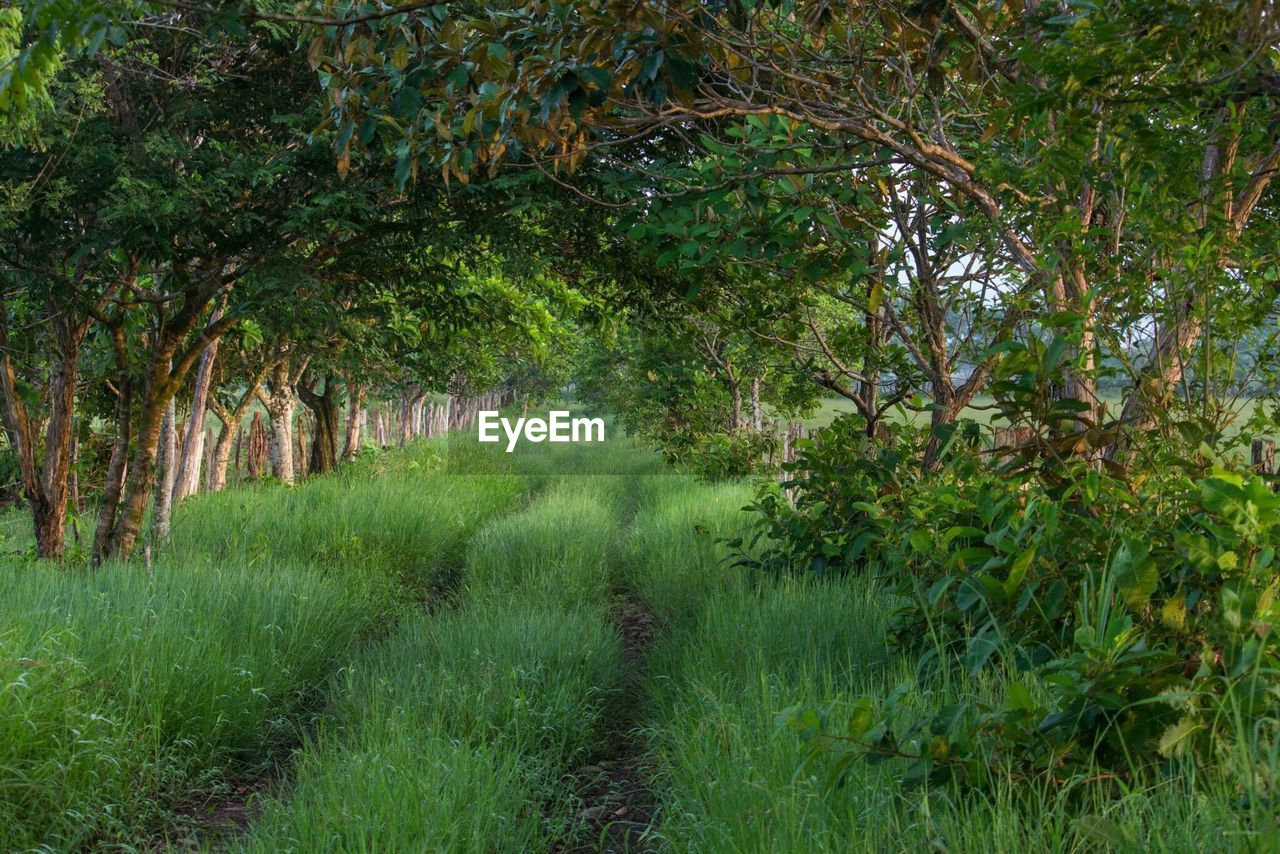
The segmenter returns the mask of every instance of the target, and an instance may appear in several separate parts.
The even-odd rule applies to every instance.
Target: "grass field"
[[[652,457],[621,440],[587,452],[545,445],[467,460],[468,474],[448,473],[438,442],[383,454],[291,490],[267,485],[194,500],[182,507],[171,543],[148,575],[140,565],[110,566],[95,574],[39,567],[13,557],[0,564],[0,822],[9,849],[75,850],[197,843],[208,849],[258,851],[786,851],[1265,850],[1279,842],[1270,805],[1242,802],[1229,779],[1203,776],[1192,766],[1159,780],[1084,780],[1060,789],[1007,781],[986,795],[900,786],[896,763],[854,764],[845,786],[827,787],[828,759],[802,768],[799,740],[773,723],[779,710],[804,702],[838,713],[858,697],[902,690],[913,708],[941,708],[961,696],[1004,697],[1002,677],[929,676],[889,648],[884,631],[892,603],[873,579],[786,581],[750,579],[726,564],[722,539],[745,533],[750,486],[671,475]],[[249,821],[221,821],[230,806]]]
[[[978,395],[970,406],[964,409],[961,416],[984,425],[1007,426],[1006,422],[999,413],[995,399],[988,395]],[[809,427],[823,427],[840,414],[855,412],[855,408],[850,401],[839,397],[829,397],[822,400],[814,413],[803,421]],[[1259,398],[1242,398],[1223,407],[1234,414],[1226,432],[1230,434],[1237,434],[1263,403]],[[888,410],[888,417],[897,422],[923,426],[929,423],[929,411],[917,411],[901,405]],[[1100,395],[1100,401],[1114,417],[1119,412],[1123,402],[1121,395],[1116,392],[1107,392]]]

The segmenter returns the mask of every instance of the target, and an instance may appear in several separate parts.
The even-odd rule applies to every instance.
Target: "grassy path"
[[[292,490],[274,486],[243,489],[189,501],[175,520],[173,537],[148,576],[139,565],[106,566],[96,572],[31,565],[16,557],[0,561],[0,822],[5,848],[64,850],[187,843],[208,821],[204,810],[226,802],[244,782],[262,778],[295,744],[323,707],[326,682],[404,612],[405,590],[442,590],[475,528],[516,501],[524,486],[511,476],[444,477],[431,446],[386,455]]]
[[[1205,791],[1188,778],[1117,794],[1087,783],[1070,790],[1049,790],[1010,781],[984,793],[902,786],[895,763],[853,763],[839,788],[828,783],[835,756],[802,765],[799,741],[775,728],[775,714],[794,703],[825,710],[839,720],[859,697],[897,695],[905,708],[937,710],[968,694],[998,706],[1004,690],[998,674],[918,674],[916,661],[890,652],[884,631],[892,603],[873,579],[751,579],[725,565],[719,539],[743,534],[750,488],[658,474],[637,452],[635,472],[619,477],[550,477],[535,500],[521,511],[491,518],[468,543],[455,611],[409,618],[377,654],[352,665],[334,687],[334,716],[302,754],[291,793],[273,802],[239,847],[246,850],[673,852],[1140,850],[1248,849],[1261,829],[1242,829],[1228,792]]]
[[[290,789],[266,803],[260,818],[234,847],[245,851],[316,850],[549,850],[576,836],[581,810],[570,782],[571,772],[608,749],[611,705],[624,682],[627,665],[625,646],[612,621],[618,541],[632,508],[631,478],[614,476],[552,477],[524,510],[491,519],[468,542],[453,610],[410,615],[374,654],[352,663],[330,687],[330,717],[299,755]]]
[[[842,788],[828,786],[833,756],[802,767],[797,738],[774,727],[775,714],[794,703],[827,710],[839,721],[857,697],[896,694],[911,709],[939,709],[968,693],[998,706],[1004,689],[998,675],[918,675],[916,661],[889,652],[884,629],[891,603],[872,579],[754,580],[725,565],[719,539],[743,534],[751,488],[665,475],[651,457],[621,444],[596,467],[544,447],[489,474],[446,474],[429,446],[387,456],[293,490],[262,488],[203,498],[185,507],[152,581],[135,566],[105,568],[96,574],[38,572],[18,561],[0,565],[0,823],[7,848],[61,850],[192,846],[245,851],[389,851],[728,852],[968,850],[1267,850],[1272,816],[1245,828],[1233,793],[1175,778],[1117,793],[1092,784],[1058,791],[1011,782],[984,793],[901,786],[894,763],[852,765]],[[287,758],[289,770],[244,828],[246,798]],[[235,834],[208,835],[214,823]]]

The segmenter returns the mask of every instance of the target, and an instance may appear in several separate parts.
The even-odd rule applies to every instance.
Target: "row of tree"
[[[614,377],[642,386],[668,436],[695,429],[674,394],[718,396],[705,431],[737,434],[759,422],[758,409],[801,410],[820,393],[846,397],[875,438],[892,408],[922,396],[935,428],[921,462],[935,468],[954,419],[1019,362],[1010,353],[1039,341],[1046,423],[1059,446],[1119,465],[1149,431],[1179,441],[1169,409],[1199,420],[1198,437],[1222,435],[1239,389],[1270,384],[1276,307],[1277,30],[1271,4],[1247,0],[799,4],[794,2],[525,4],[515,9],[443,2],[325,7],[40,1],[6,12],[0,90],[10,144],[4,162],[5,353],[29,370],[5,370],[11,435],[42,425],[46,460],[23,465],[34,507],[58,506],[72,406],[116,424],[100,553],[127,553],[137,537],[169,402],[185,383],[195,395],[215,340],[250,351],[230,386],[243,392],[261,369],[270,415],[281,424],[295,400],[270,389],[298,383],[330,460],[338,443],[335,387],[367,373],[440,391],[455,373],[494,380],[509,340],[545,361],[575,316],[603,326]],[[1099,388],[1125,387],[1123,405],[1111,407]],[[43,398],[40,418],[25,412],[36,386]],[[76,379],[91,364],[100,386]],[[229,418],[247,398],[226,396]]]
[[[305,469],[325,473],[359,447],[364,411],[393,401],[396,425],[382,424],[383,440],[406,438],[428,427],[421,414],[431,391],[462,397],[500,384],[518,363],[539,362],[562,332],[556,316],[573,314],[586,303],[544,251],[545,213],[510,214],[511,198],[541,198],[514,181],[450,194],[430,183],[406,192],[381,171],[352,172],[332,155],[336,131],[324,126],[325,106],[314,74],[283,28],[263,26],[235,38],[196,33],[193,15],[164,11],[143,16],[91,53],[72,58],[52,74],[30,121],[9,121],[0,144],[0,375],[7,446],[34,521],[38,555],[55,559],[63,553],[71,484],[100,500],[92,560],[125,558],[135,549],[151,506],[162,534],[171,502],[198,490],[210,414],[218,423],[206,473],[210,489],[223,487],[229,459],[247,418],[261,411],[269,422],[271,468],[286,483],[294,478],[298,412],[304,409],[311,427]]]
[[[914,393],[927,395],[935,428],[945,427],[989,385],[1011,341],[1058,339],[1052,396],[1061,404],[1057,430],[1077,433],[1082,452],[1117,460],[1180,399],[1219,432],[1231,409],[1221,402],[1272,365],[1255,361],[1242,373],[1242,348],[1272,353],[1277,294],[1275,173],[1280,166],[1280,55],[1274,6],[1260,0],[1168,0],[901,2],[558,3],[534,1],[513,10],[466,3],[315,25],[312,61],[327,83],[337,121],[357,127],[372,122],[409,168],[428,164],[448,179],[533,162],[608,210],[629,239],[690,284],[691,302],[710,317],[762,342],[787,345],[812,378],[853,402],[873,432],[889,406]],[[1099,384],[1119,380],[1125,389],[1123,405],[1108,408]],[[376,58],[396,56],[396,75]]]

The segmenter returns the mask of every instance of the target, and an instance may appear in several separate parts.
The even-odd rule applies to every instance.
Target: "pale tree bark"
[[[265,386],[259,386],[257,394],[268,414],[271,428],[270,458],[275,476],[288,485],[294,483],[295,475],[293,423],[296,404],[295,386],[306,366],[308,360],[304,358],[291,371],[289,357],[281,356],[268,373]]]
[[[425,398],[426,394],[417,384],[411,384],[402,394],[401,398],[398,427],[399,431],[399,444],[403,446],[415,437],[416,419],[417,408]]]
[[[360,450],[363,423],[366,416],[363,407],[365,391],[362,385],[349,382],[345,434],[342,453],[342,460],[351,461]]]
[[[159,482],[155,495],[154,513],[151,530],[153,541],[157,544],[165,542],[169,536],[172,510],[175,494],[179,456],[177,442],[176,415],[176,401],[171,397],[165,407],[161,428],[156,464]]]
[[[217,355],[220,339],[215,339],[210,342],[201,356],[196,369],[191,411],[184,430],[180,458],[177,465],[174,493],[174,501],[179,503],[188,496],[198,492],[204,451],[205,430],[204,425],[214,365]],[[221,306],[210,317],[211,322],[216,322],[221,314]]]

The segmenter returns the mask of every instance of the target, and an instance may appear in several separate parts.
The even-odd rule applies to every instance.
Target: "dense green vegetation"
[[[4,690],[0,695],[1,820],[8,844],[19,849],[47,845],[67,849],[141,841],[174,829],[173,816],[239,780],[259,775],[283,758],[320,707],[323,687],[354,653],[377,640],[413,594],[427,595],[459,570],[465,544],[479,524],[518,501],[522,483],[498,474],[467,478],[430,471],[439,453],[426,446],[289,493],[273,485],[191,503],[176,522],[174,549],[149,568],[111,563],[93,574],[42,572],[12,557],[3,562]]]
[[[0,9],[0,843],[21,849],[494,850],[1274,849],[1280,781],[1280,404],[1280,12],[1265,0],[533,0],[512,4],[439,0],[29,0]],[[603,420],[604,441],[560,445],[543,418],[562,408]],[[496,413],[517,424],[510,448],[476,433]]]

